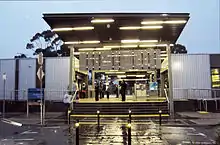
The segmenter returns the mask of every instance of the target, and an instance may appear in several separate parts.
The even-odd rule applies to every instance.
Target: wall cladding
[[[24,93],[24,90],[28,91],[26,90],[29,88],[35,88],[36,86],[36,59],[20,59],[19,62],[19,89],[20,91],[18,93],[18,98],[19,100],[23,100],[27,99],[27,93],[28,92]]]
[[[174,95],[174,99],[179,99],[187,97],[185,96],[192,98],[197,98],[201,97],[206,98],[211,98],[211,93],[207,90],[211,89],[210,68],[210,62],[209,55],[200,55],[180,54],[173,54],[171,57],[172,70],[173,80]],[[200,90],[199,93],[193,92],[195,91],[188,91],[183,89],[203,89],[205,90]]]
[[[4,95],[4,85],[2,77],[3,73],[6,73],[7,77],[6,84],[6,98],[4,99],[10,100],[14,100],[15,96],[14,97],[15,92],[14,94],[15,84],[15,60],[13,59],[2,59],[4,60],[0,60],[0,76],[1,74],[0,78],[1,82],[0,80],[0,99],[3,99]]]
[[[65,92],[63,91],[67,90],[68,85],[69,81],[69,59],[68,57],[65,57],[61,58],[46,58],[45,63],[45,71],[46,69],[45,76],[45,89],[46,87],[45,94],[45,99],[47,100],[51,100],[62,101],[62,97],[63,98]]]

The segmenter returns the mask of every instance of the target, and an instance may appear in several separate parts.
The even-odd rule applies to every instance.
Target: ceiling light
[[[143,26],[139,28],[143,29],[160,29],[164,27],[162,26]]]
[[[110,23],[114,22],[114,19],[94,19],[90,21],[92,22],[90,23]]]
[[[154,43],[159,41],[157,40],[142,40],[139,42],[144,43]]]
[[[78,31],[76,30],[93,30],[95,28],[91,26],[87,26],[85,27],[75,27],[71,29]]]
[[[138,45],[122,45],[119,47],[126,48],[131,48],[138,47]]]
[[[141,24],[163,24],[163,21],[142,21]]]
[[[107,50],[111,50],[111,48],[95,48],[95,50],[101,50],[102,51]]]
[[[147,44],[143,45],[139,45],[139,47],[166,47],[168,45],[166,44]],[[173,44],[170,44],[170,46],[173,46]]]
[[[132,39],[128,40],[121,40],[121,43],[136,43],[140,41],[139,39]]]
[[[119,27],[120,30],[139,30],[140,28],[140,26],[129,26],[125,27]]]
[[[129,77],[145,77],[145,75],[126,75]]]
[[[72,31],[74,29],[72,28],[68,27],[70,28],[55,28],[51,30],[54,31],[58,31],[56,32],[61,31]]]
[[[119,45],[115,45],[109,46],[111,45],[107,46],[109,45],[105,46],[102,47],[106,48],[120,48],[120,46]]]
[[[94,48],[80,48],[82,49],[78,49],[78,51],[94,51]]]
[[[140,23],[144,25],[145,24],[153,25],[151,24],[183,24],[187,22],[186,20],[170,20],[168,21],[143,21]]]
[[[172,20],[168,21],[164,21],[165,24],[183,24],[187,22],[186,20]]]
[[[91,40],[89,41],[74,41],[64,42],[64,44],[96,44],[101,42],[97,40]]]

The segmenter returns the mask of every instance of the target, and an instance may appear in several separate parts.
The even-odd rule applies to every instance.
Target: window
[[[215,88],[220,88],[220,68],[215,68],[211,69],[211,76],[212,78],[211,77],[212,81],[212,87]]]

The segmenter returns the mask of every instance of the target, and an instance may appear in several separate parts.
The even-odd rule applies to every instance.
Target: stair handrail
[[[170,102],[169,101],[167,89],[164,89],[165,95],[168,105],[168,111],[169,109]]]

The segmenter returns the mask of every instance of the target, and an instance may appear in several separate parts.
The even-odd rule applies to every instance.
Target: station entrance
[[[169,85],[168,89],[169,93],[165,103],[165,108],[169,106],[172,115],[174,110],[173,101],[173,97],[171,57],[171,48],[176,42],[187,22],[189,18],[189,13],[89,13],[73,14],[69,13],[67,14],[44,14],[44,20],[50,25],[52,29],[64,42],[70,49],[70,69],[69,86],[72,86],[73,81],[77,80],[76,72],[74,64],[74,57],[78,58],[79,62],[79,70],[84,71],[88,79],[86,82],[88,86],[88,98],[95,98],[95,85],[102,81],[107,85],[111,84],[119,84],[120,80],[127,83],[125,94],[134,96],[133,100],[137,100],[142,97],[143,98],[158,96],[156,98],[163,97],[165,78],[161,71],[162,67],[161,65],[167,57],[167,65],[164,66],[168,71],[168,79]],[[159,107],[159,104],[150,104],[150,106],[154,106]],[[100,78],[99,73],[104,73]],[[115,74],[110,74],[113,72],[118,72]],[[149,106],[149,104],[144,104],[145,106]],[[154,108],[157,113],[158,109]]]

